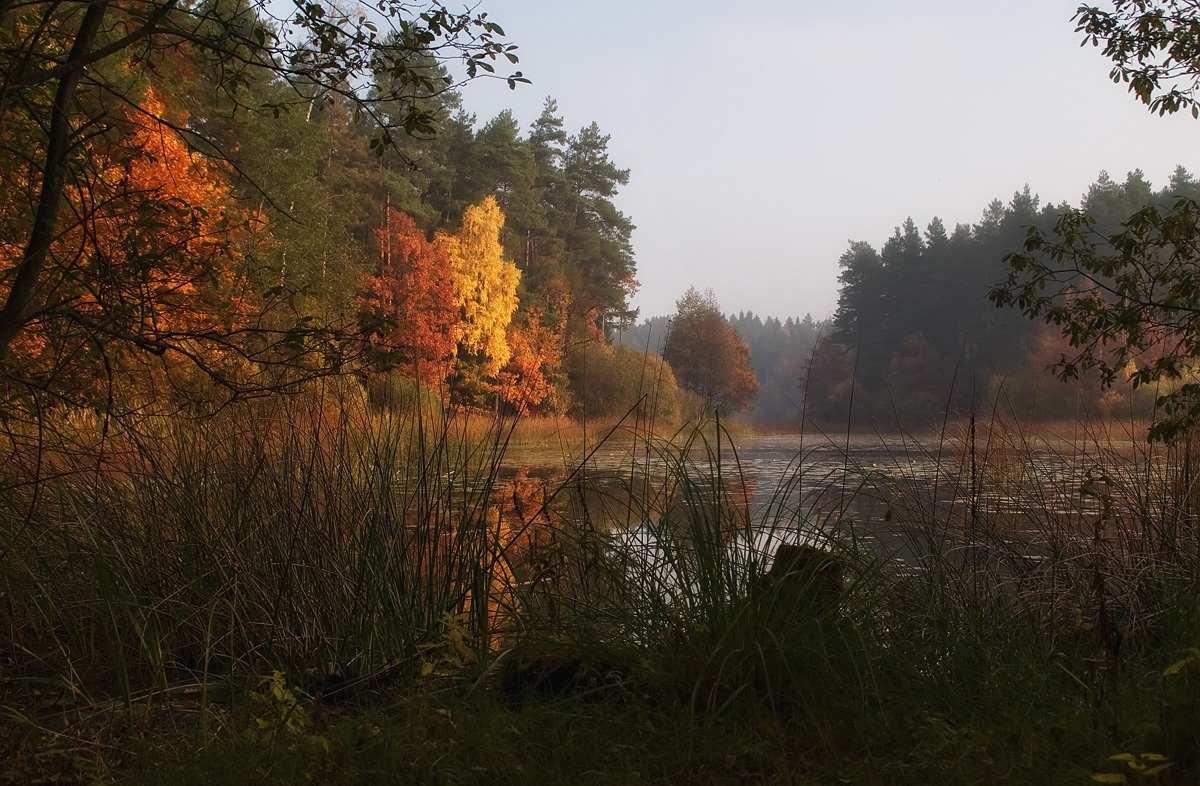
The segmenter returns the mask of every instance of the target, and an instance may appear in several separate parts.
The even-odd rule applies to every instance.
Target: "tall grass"
[[[594,503],[580,489],[561,500],[545,521],[583,522],[559,535],[563,581],[542,588],[554,601],[522,602],[529,634],[516,647],[549,670],[562,660],[564,647],[593,660],[579,667],[593,686],[604,686],[603,674],[618,674],[658,700],[680,707],[698,724],[768,712],[801,734],[797,745],[815,759],[873,780],[886,780],[885,762],[897,780],[975,778],[1000,757],[1036,782],[1120,771],[1107,757],[1132,750],[1170,757],[1178,783],[1197,776],[1196,745],[1170,731],[1197,720],[1195,678],[1167,671],[1200,642],[1194,463],[1187,444],[1169,450],[1082,426],[1066,438],[1025,435],[996,417],[923,438],[882,436],[869,465],[848,452],[837,466],[801,455],[774,489],[756,490],[729,437],[721,428],[650,445],[621,483],[607,482],[609,508],[633,507],[616,519],[634,522],[596,548]],[[814,604],[810,591],[786,593],[763,579],[779,542],[814,541],[843,562],[847,581],[836,606]]]
[[[514,424],[465,418],[426,403],[372,406],[356,388],[334,386],[322,395],[234,407],[205,420],[151,419],[127,429],[76,419],[26,463],[12,463],[0,496],[0,594],[4,628],[2,701],[25,719],[80,717],[95,709],[151,707],[185,693],[206,702],[245,703],[264,674],[339,701],[422,694],[431,684],[447,688],[456,712],[485,712],[493,698],[617,701],[696,731],[724,724],[784,749],[786,760],[818,781],[835,776],[854,782],[967,782],[1001,766],[1015,780],[1037,783],[1121,769],[1112,753],[1168,755],[1178,783],[1200,772],[1188,724],[1200,720],[1200,681],[1187,649],[1200,647],[1196,467],[1191,444],[1168,449],[1082,427],[1060,438],[1033,437],[1000,418],[951,426],[932,438],[888,437],[866,455],[808,434],[793,461],[764,485],[719,420],[664,438],[635,410],[621,423],[567,440],[558,468],[511,466]],[[769,576],[780,543],[812,543],[838,562],[845,580],[835,598],[819,595],[819,568]]]
[[[446,617],[487,608],[470,600],[495,562],[487,514],[506,436],[500,424],[486,438],[460,439],[451,418],[429,420],[420,410],[371,412],[360,399],[299,399],[230,410],[201,422],[173,419],[140,424],[139,430],[109,433],[106,453],[92,471],[78,470],[33,486],[10,483],[4,494],[0,547],[6,556],[2,576],[10,668],[5,671],[5,692],[11,697],[32,686],[59,702],[97,704],[105,697],[130,702],[139,694],[222,677],[236,680],[280,669],[315,683],[389,674],[409,675],[422,645],[438,635]]]

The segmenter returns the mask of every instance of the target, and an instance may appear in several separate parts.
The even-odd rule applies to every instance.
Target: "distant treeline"
[[[802,320],[789,317],[783,321],[775,317],[763,318],[747,310],[727,317],[728,321],[751,349],[750,363],[759,384],[758,394],[741,416],[755,422],[769,424],[790,424],[798,422],[803,408],[804,393],[800,383],[824,325],[807,314]],[[616,339],[631,348],[661,355],[670,325],[670,316],[657,316],[643,321],[618,333]]]
[[[1059,327],[1028,320],[1016,309],[997,309],[987,300],[988,291],[1006,278],[1005,255],[1021,249],[1030,226],[1049,231],[1069,205],[1065,203],[1042,206],[1027,186],[1006,204],[994,199],[975,225],[958,224],[951,233],[936,216],[922,233],[909,217],[878,250],[864,242],[853,242],[841,259],[839,307],[825,339],[819,342],[808,370],[808,415],[816,418],[844,422],[853,398],[853,420],[881,425],[929,423],[994,405],[1037,419],[1069,418],[1087,414],[1116,414],[1153,403],[1154,392],[1118,385],[1103,391],[1093,378],[1063,384],[1047,373],[1047,367],[1072,350]],[[1103,172],[1082,198],[1080,208],[1095,220],[1094,231],[1113,234],[1131,214],[1146,206],[1169,208],[1179,197],[1200,198],[1200,183],[1180,165],[1162,190],[1155,190],[1139,169],[1119,184]]]
[[[1018,310],[994,308],[986,296],[1008,273],[1005,256],[1022,248],[1030,226],[1050,231],[1069,203],[1045,204],[1027,186],[1006,204],[997,198],[988,205],[977,223],[948,228],[935,216],[922,231],[910,216],[879,249],[865,241],[853,241],[840,259],[838,311],[829,322],[762,317],[746,311],[727,318],[751,349],[751,362],[761,386],[758,397],[745,414],[754,422],[798,423],[801,411],[817,422],[915,428],[997,406],[1013,414],[1042,420],[1148,411],[1156,393],[1119,384],[1106,390],[1089,378],[1060,383],[1046,368],[1072,349],[1059,328],[1026,319]],[[1180,165],[1164,188],[1156,190],[1139,169],[1118,183],[1102,172],[1081,199],[1080,208],[1095,220],[1096,233],[1113,234],[1128,217],[1145,206],[1169,209],[1180,196],[1200,200],[1200,181]],[[621,331],[617,340],[638,349],[660,352],[670,319],[661,315]]]

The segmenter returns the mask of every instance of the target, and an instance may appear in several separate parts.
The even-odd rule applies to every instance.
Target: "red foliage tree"
[[[367,277],[361,300],[383,327],[377,333],[377,343],[387,354],[388,362],[397,365],[404,374],[422,382],[437,384],[450,372],[456,346],[459,311],[455,303],[451,261],[444,249],[428,241],[412,218],[401,212],[389,208],[385,216],[384,226],[374,232],[374,241],[380,255],[379,275]]]

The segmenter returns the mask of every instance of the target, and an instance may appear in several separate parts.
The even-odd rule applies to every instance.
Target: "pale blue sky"
[[[937,214],[949,226],[976,221],[991,198],[1007,200],[1027,183],[1046,201],[1075,203],[1102,168],[1118,179],[1137,166],[1159,187],[1178,163],[1200,173],[1200,123],[1188,117],[1157,118],[1108,80],[1109,65],[1095,48],[1081,48],[1071,20],[1079,0],[929,0],[849,3],[763,0],[736,12],[728,2],[659,0],[484,0],[481,6],[520,48],[521,68],[534,82],[513,92],[498,84],[475,84],[465,90],[465,106],[483,121],[510,107],[525,128],[538,115],[545,95],[555,96],[570,132],[595,120],[610,137],[614,163],[631,169],[631,181],[615,201],[639,226],[633,237],[642,288],[634,303],[644,316],[671,313],[675,299],[690,285],[713,289],[726,311],[751,310],[765,315],[826,317],[837,307],[837,260],[852,239],[879,244],[910,214],[922,228]]]

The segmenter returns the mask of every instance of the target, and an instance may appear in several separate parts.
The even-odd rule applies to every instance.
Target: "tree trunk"
[[[80,65],[66,73],[60,78],[53,105],[38,205],[30,237],[15,275],[9,295],[0,314],[0,358],[5,358],[12,341],[19,334],[29,316],[30,307],[55,234],[67,176],[71,139],[71,112],[75,95],[84,67]],[[81,61],[91,49],[107,10],[108,0],[100,0],[89,7],[85,14],[68,57],[68,61]]]

